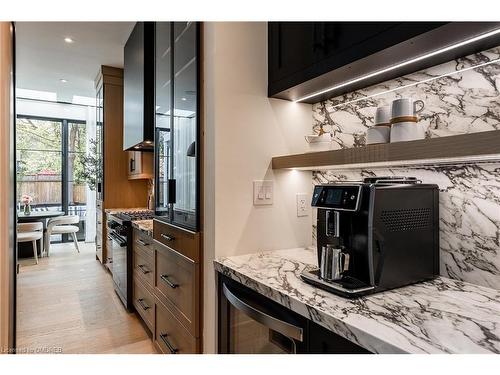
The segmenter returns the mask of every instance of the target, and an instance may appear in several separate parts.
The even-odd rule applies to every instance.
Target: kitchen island
[[[307,248],[287,249],[217,259],[213,262],[217,271],[358,345],[374,353],[500,353],[500,291],[442,277],[429,281],[356,299],[346,299],[309,285],[301,280],[300,273],[317,262],[315,250]]]

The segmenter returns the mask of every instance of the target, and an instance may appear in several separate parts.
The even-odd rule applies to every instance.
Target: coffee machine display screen
[[[344,185],[340,186],[324,185],[317,185],[314,190],[312,202],[312,206],[322,208],[355,211],[358,209],[358,204],[361,191],[361,185]]]
[[[329,189],[328,188],[327,193],[325,200],[325,204],[330,205],[337,205],[341,202],[343,190],[341,189]]]

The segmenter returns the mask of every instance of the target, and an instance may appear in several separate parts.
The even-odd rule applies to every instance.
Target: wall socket
[[[309,216],[310,205],[310,201],[309,194],[305,193],[297,193],[296,197],[297,217]]]

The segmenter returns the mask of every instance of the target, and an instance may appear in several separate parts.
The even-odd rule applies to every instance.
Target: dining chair
[[[36,265],[38,263],[37,246],[37,240],[42,240],[43,236],[43,222],[31,222],[29,223],[17,223],[17,242],[32,242],[33,246],[33,251]],[[41,241],[42,249],[41,247],[40,252],[41,256],[43,256],[43,241]]]
[[[71,225],[74,224],[78,224],[80,220],[78,215],[67,215],[49,219],[47,225],[45,236],[45,247],[46,255],[49,256],[50,244],[50,236],[53,234],[71,234],[78,254],[80,252],[77,239],[76,234],[79,230],[79,225]]]

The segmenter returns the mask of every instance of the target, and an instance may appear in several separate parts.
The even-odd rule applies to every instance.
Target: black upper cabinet
[[[432,22],[428,23],[410,22],[403,23],[393,22],[273,22],[268,24],[268,35],[269,77],[268,92],[269,96],[282,97],[279,94],[288,89],[333,70],[346,65],[443,25],[444,23]]]
[[[156,208],[156,218],[190,230],[199,230],[200,183],[200,102],[199,98],[200,72],[199,50],[200,28],[198,22],[156,22],[156,102],[155,167]]]
[[[152,150],[154,137],[154,116],[155,112],[154,101],[154,22],[137,22],[124,48],[124,130],[123,149],[126,150],[134,149],[139,150]]]

